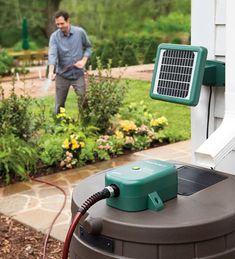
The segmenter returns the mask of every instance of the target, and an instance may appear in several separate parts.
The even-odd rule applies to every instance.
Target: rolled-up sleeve
[[[58,53],[57,46],[55,38],[56,37],[52,34],[49,41],[48,59],[48,64],[51,65],[55,65],[57,61],[58,57]]]

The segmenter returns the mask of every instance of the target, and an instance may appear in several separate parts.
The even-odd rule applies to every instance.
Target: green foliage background
[[[144,36],[156,34],[161,36],[167,33],[178,32],[184,32],[189,33],[190,21],[190,16],[191,0],[127,0],[121,0],[117,1],[113,0],[36,0],[14,0],[10,1],[0,0],[0,28],[1,32],[0,37],[0,45],[6,47],[13,47],[13,45],[21,40],[21,25],[24,15],[27,19],[29,32],[29,41],[35,41],[39,47],[47,46],[49,34],[55,29],[53,15],[58,9],[63,9],[67,11],[71,14],[71,20],[73,24],[82,26],[86,29],[91,38],[92,43],[95,45],[100,41],[107,40],[113,40],[117,38],[137,35]]]

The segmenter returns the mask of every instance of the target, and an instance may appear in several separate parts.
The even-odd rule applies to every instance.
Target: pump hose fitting
[[[62,259],[66,259],[68,258],[69,248],[73,233],[82,216],[85,214],[88,209],[100,200],[112,197],[118,197],[120,193],[120,191],[118,187],[116,185],[112,184],[111,185],[104,188],[103,190],[96,193],[89,197],[81,206],[75,216],[70,226],[65,239],[63,253]]]

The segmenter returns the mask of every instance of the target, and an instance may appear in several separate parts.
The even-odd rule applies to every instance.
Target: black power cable
[[[209,96],[208,105],[207,118],[207,122],[206,135],[206,139],[208,139],[209,135],[209,127],[210,113],[211,104],[212,90],[212,86],[210,86],[209,90],[210,88]]]

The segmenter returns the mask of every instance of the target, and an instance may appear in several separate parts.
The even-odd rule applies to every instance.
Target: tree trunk
[[[56,11],[58,11],[60,4],[60,2],[63,0],[47,0],[47,11],[46,9],[47,15],[47,21],[48,23],[46,25],[46,34],[48,38],[49,38],[52,32],[55,31],[56,28],[54,20],[54,15]]]

